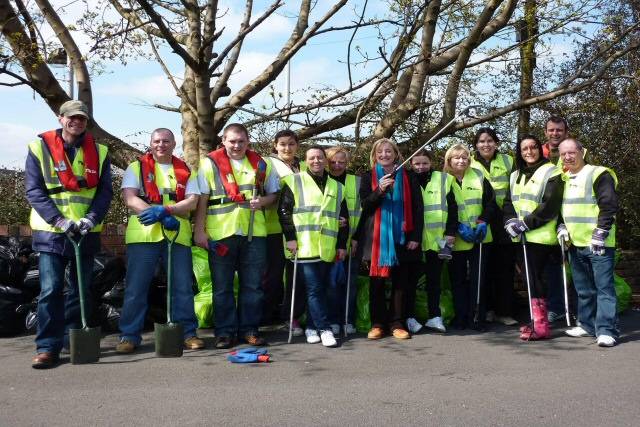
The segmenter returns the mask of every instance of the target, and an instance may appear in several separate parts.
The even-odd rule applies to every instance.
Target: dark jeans
[[[327,294],[329,271],[332,264],[325,262],[320,261],[316,262],[298,263],[299,278],[305,285],[307,296],[307,304],[308,308],[306,329],[329,330],[330,326],[328,318],[327,299]]]
[[[479,254],[480,245],[476,244],[472,249],[464,251],[453,251],[453,257],[449,264],[449,271],[451,282],[455,314],[455,323],[461,327],[466,327],[470,322],[474,320],[474,310],[478,309],[478,323],[483,323],[486,313],[486,291],[484,287],[484,277],[486,269],[486,263],[487,259],[484,255],[484,246],[483,244],[482,264],[482,268],[479,272]],[[480,289],[480,294],[479,305],[477,304],[478,288]]]
[[[47,252],[41,252],[39,258],[40,285],[41,287],[37,309],[38,327],[35,341],[38,353],[47,352],[58,354],[64,345],[68,345],[68,330],[82,327],[81,321],[79,300],[78,283],[75,258],[69,258],[58,254]],[[88,319],[92,311],[90,291],[94,256],[82,254],[82,273],[84,285],[87,314]],[[67,265],[70,269],[68,288],[65,289],[64,276]]]
[[[279,321],[280,307],[283,301],[284,289],[284,284],[283,280],[285,267],[285,261],[283,239],[282,234],[271,234],[267,236],[267,254],[268,260],[262,283],[262,287],[264,292],[264,299],[263,314],[261,323],[266,325]]]
[[[487,287],[487,309],[492,310],[499,316],[513,316],[515,260],[515,256],[519,249],[516,244],[508,243],[494,243],[482,246],[487,258],[486,289]]]
[[[438,258],[437,252],[430,250],[425,252],[425,258],[424,267],[426,287],[427,298],[428,318],[441,317],[440,301],[441,291],[441,277],[444,260]]]
[[[209,265],[212,273],[214,293],[213,293],[215,332],[216,336],[226,336],[233,337],[237,334],[241,336],[257,333],[262,314],[263,300],[263,291],[261,285],[261,279],[264,272],[266,260],[266,237],[254,237],[250,243],[245,236],[234,235],[221,240],[218,242],[227,246],[228,252],[223,256],[219,255],[214,251],[209,252]],[[239,286],[237,308],[233,290],[234,274],[238,272]]]
[[[346,309],[345,304],[347,301],[347,286],[348,266],[351,262],[351,271],[348,300],[349,308],[347,323],[354,324],[356,303],[357,283],[357,279],[359,271],[360,260],[356,258],[348,258],[345,260],[336,262],[331,264],[327,293],[329,316],[329,322],[332,324],[344,324]]]
[[[123,308],[119,324],[121,332],[120,338],[125,339],[139,345],[141,341],[141,336],[148,307],[148,294],[153,275],[149,273],[154,271],[158,262],[162,262],[166,272],[167,258],[167,245],[165,241],[153,243],[135,243],[127,245],[127,260],[126,283]],[[172,247],[172,321],[182,325],[185,339],[196,335],[197,322],[194,311],[194,307],[192,256],[191,248],[180,244],[175,243]]]
[[[595,336],[608,335],[615,338],[619,336],[616,307],[617,301],[614,282],[614,264],[615,248],[606,248],[604,255],[593,255],[589,247],[579,248],[572,246],[569,251],[569,255],[574,282],[578,293],[578,319],[582,328]]]
[[[410,280],[410,276],[411,270],[418,270],[419,266],[419,262],[405,262],[392,268],[391,275],[392,286],[389,306],[387,306],[385,291],[385,278],[375,277],[370,277],[370,287],[369,291],[371,320],[373,327],[383,327],[386,325],[404,327],[404,323],[407,317],[405,308],[406,304],[406,294],[408,289],[411,285]]]

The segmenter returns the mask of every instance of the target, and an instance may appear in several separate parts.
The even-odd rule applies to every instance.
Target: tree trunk
[[[535,45],[538,29],[536,13],[537,13],[537,6],[535,0],[526,0],[524,7],[524,19],[520,21],[519,32],[520,30],[520,39],[523,43],[520,47],[521,68],[520,85],[520,100],[524,100],[532,97],[533,85],[533,72],[536,65],[536,60]],[[526,107],[519,110],[518,117],[518,133],[519,137],[530,133],[530,107]]]

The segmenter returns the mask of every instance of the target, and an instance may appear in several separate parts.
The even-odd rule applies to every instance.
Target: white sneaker
[[[319,343],[321,340],[320,336],[319,336],[317,331],[313,329],[306,329],[304,332],[306,336],[307,343],[312,344]]]
[[[506,326],[512,326],[517,324],[518,323],[516,320],[509,316],[496,316],[496,321]]]
[[[565,332],[568,336],[575,337],[586,337],[593,336],[585,330],[582,327],[578,326],[573,328],[572,328],[565,331]]]
[[[338,335],[340,331],[340,326],[337,324],[331,324],[330,326],[333,334],[336,335]]]
[[[347,334],[347,335],[354,334],[357,332],[357,331],[354,325],[349,323],[345,325],[345,330]]]
[[[422,329],[422,325],[414,318],[407,318],[406,323],[407,327],[412,334],[414,334],[418,332]]]
[[[330,330],[322,330],[320,334],[320,338],[322,342],[322,345],[326,347],[333,347],[337,346],[337,342],[332,331]]]
[[[495,322],[496,318],[495,312],[493,311],[487,311],[485,318],[486,322],[491,323]]]
[[[437,316],[439,317],[430,318],[425,324],[426,327],[443,333],[447,331],[444,325],[442,317]]]
[[[603,347],[612,347],[616,345],[616,340],[612,336],[606,335],[601,335],[597,337],[597,342],[598,346]]]

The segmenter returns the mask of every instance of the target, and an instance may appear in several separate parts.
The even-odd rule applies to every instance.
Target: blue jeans
[[[307,296],[307,320],[306,329],[329,330],[330,326],[328,318],[327,299],[327,289],[329,280],[329,272],[332,264],[321,261],[316,262],[298,263],[298,269],[299,277],[305,284]]]
[[[264,293],[261,284],[262,276],[266,267],[266,237],[254,237],[250,243],[245,236],[233,235],[217,242],[226,246],[229,250],[223,257],[213,251],[209,251],[209,264],[212,275],[214,292],[213,296],[214,308],[215,333],[218,337],[222,336],[233,337],[237,334],[242,337],[251,334],[257,334],[262,314]],[[233,289],[234,277],[236,270],[238,274],[239,286],[237,309]]]
[[[157,262],[162,261],[166,272],[167,260],[167,243],[162,241],[154,243],[135,243],[127,245],[127,260],[126,283],[124,301],[119,325],[121,333],[120,338],[132,342],[136,345],[141,344],[141,336],[148,307],[148,294]],[[174,242],[172,249],[172,321],[183,325],[184,339],[196,335],[197,322],[195,318],[192,283],[192,257],[191,248]]]
[[[38,323],[36,341],[37,353],[48,352],[58,354],[64,345],[68,346],[68,330],[82,327],[80,315],[78,284],[75,258],[69,258],[58,254],[47,252],[41,252],[39,257],[40,291],[37,309]],[[87,317],[92,313],[90,288],[94,256],[82,254],[82,271],[85,293]],[[68,265],[70,269],[68,286],[65,290],[65,269]]]
[[[351,262],[351,271],[348,300],[349,304],[348,323],[354,325],[356,303],[357,283],[357,277],[359,272],[360,260],[356,258],[348,258],[343,261],[337,261],[331,264],[329,274],[329,278],[327,290],[328,312],[329,324],[344,324],[345,306],[347,295],[347,278],[348,274],[347,267]]]
[[[572,246],[569,250],[569,256],[572,272],[574,285],[578,294],[578,319],[582,328],[591,334],[598,336],[607,335],[617,338],[619,334],[617,326],[617,317],[616,306],[617,300],[614,283],[614,262],[615,248],[606,248],[604,255],[593,255],[589,247],[577,248]]]

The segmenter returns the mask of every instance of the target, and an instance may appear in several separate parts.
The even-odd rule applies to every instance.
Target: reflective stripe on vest
[[[304,172],[285,177],[284,181],[290,188],[294,196],[294,206],[292,218],[295,225],[299,259],[318,258],[326,262],[335,262],[341,203],[345,198],[343,185],[332,178],[327,176],[324,193],[320,191],[319,187],[308,173]]]
[[[217,241],[236,234],[247,236],[248,232],[251,211],[248,200],[252,198],[252,191],[255,180],[255,171],[245,156],[240,168],[236,169],[235,162],[231,162],[234,176],[239,188],[239,192],[243,194],[247,201],[239,203],[225,202],[208,206],[205,228],[210,239]],[[215,164],[208,156],[200,160],[200,164],[210,189],[209,201],[216,201],[228,197],[222,182],[218,169]],[[262,210],[255,210],[253,236],[260,237],[266,236],[265,216]],[[271,162],[267,162],[266,176],[268,177],[271,170]]]
[[[529,215],[539,206],[542,201],[548,180],[553,177],[560,175],[560,169],[551,163],[547,163],[542,165],[537,169],[529,180],[525,183],[525,178],[524,173],[516,183],[518,172],[514,171],[511,175],[510,179],[510,183],[512,202],[519,219],[524,220],[525,217]],[[538,228],[525,232],[527,242],[549,245],[557,245],[556,229],[557,225],[557,217]]]
[[[55,170],[53,160],[43,140],[39,139],[29,144],[29,149],[39,161],[46,188],[50,192],[49,197],[55,204],[60,212],[65,218],[76,221],[84,217],[88,211],[96,193],[97,187],[91,188],[82,188],[77,192],[64,190]],[[33,230],[62,233],[61,229],[51,226],[32,208],[30,214],[30,225]],[[71,166],[74,174],[78,180],[84,180],[84,156],[82,146],[77,151]],[[99,176],[101,176],[103,163],[107,156],[108,150],[106,146],[96,143],[99,159]],[[91,229],[91,232],[100,232],[102,228],[102,222]]]
[[[473,158],[471,162],[471,167],[478,170],[483,173],[484,177],[489,180],[495,193],[496,198],[496,202],[502,210],[503,202],[509,187],[509,178],[513,165],[513,158],[507,154],[497,153],[495,158],[490,162],[490,169],[488,172],[481,163]]]
[[[600,175],[605,172],[609,172],[614,179],[616,188],[618,183],[617,177],[612,170],[601,166],[595,166],[586,164],[578,174],[572,176],[566,181],[562,208],[561,212],[572,242],[576,247],[585,247],[590,245],[592,233],[597,227],[597,221],[599,210],[593,184]],[[605,247],[615,247],[615,236],[616,228],[614,223],[605,242]]]
[[[482,201],[484,176],[482,172],[476,169],[469,167],[466,171],[461,185],[454,179],[452,186],[458,207],[458,222],[466,224],[472,228],[476,227],[476,222],[482,211]],[[463,240],[459,234],[457,234],[454,246],[454,251],[459,251],[472,249],[474,244]],[[490,227],[487,223],[487,234],[482,243],[488,243],[492,242],[492,237]]]
[[[159,242],[163,240],[162,227],[160,221],[148,226],[146,226],[140,223],[136,214],[130,212],[125,237],[125,244]],[[154,176],[155,182],[162,197],[162,206],[175,205],[175,193],[177,182],[174,171],[172,166],[164,172],[160,165],[156,162],[154,170]],[[180,222],[180,228],[176,243],[186,246],[192,246],[192,236],[190,220],[176,215],[175,218]],[[140,176],[140,162],[136,161],[131,164],[132,171],[136,176]],[[139,190],[139,197],[144,198],[144,187]]]
[[[439,242],[443,238],[448,215],[447,195],[451,189],[452,184],[455,178],[449,174],[433,171],[430,180],[422,191],[422,196],[424,207],[424,229],[422,239],[422,251],[432,250],[437,252],[440,249]]]

